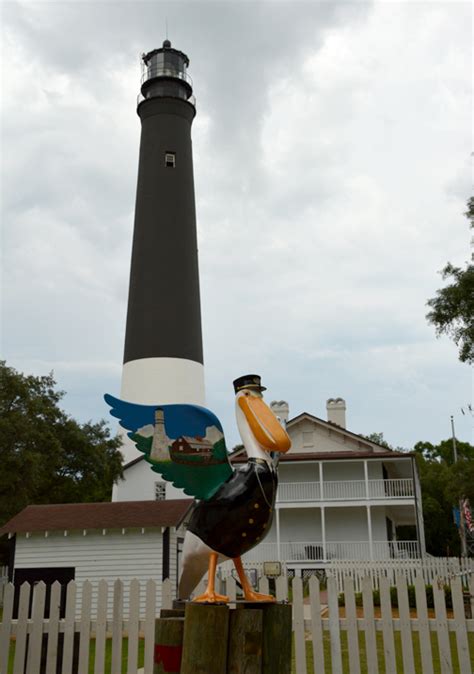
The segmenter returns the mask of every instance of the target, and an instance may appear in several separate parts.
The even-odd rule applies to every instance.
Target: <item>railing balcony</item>
[[[377,560],[400,559],[415,559],[420,557],[419,541],[372,541],[372,549],[369,541],[339,542],[326,542],[325,546],[322,542],[281,542],[279,555],[277,543],[262,543],[244,556],[244,561],[248,563],[254,561],[262,562],[266,561],[301,562],[305,563],[322,562],[328,562],[334,560]]]
[[[354,500],[403,499],[414,497],[414,489],[413,478],[403,479],[383,479],[359,480],[316,482],[281,482],[278,488],[277,501],[281,503],[298,502]]]

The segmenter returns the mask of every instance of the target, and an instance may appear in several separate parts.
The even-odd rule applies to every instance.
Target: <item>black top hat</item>
[[[267,388],[261,385],[261,376],[254,374],[248,374],[238,378],[233,381],[234,390],[237,394],[240,390],[247,389],[262,391],[265,391]]]

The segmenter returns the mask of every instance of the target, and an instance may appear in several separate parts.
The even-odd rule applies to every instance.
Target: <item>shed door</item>
[[[32,587],[37,583],[41,581],[45,582],[46,588],[45,617],[49,618],[49,613],[51,589],[52,584],[57,581],[61,583],[60,608],[60,618],[65,618],[66,595],[67,584],[75,578],[75,567],[68,567],[66,568],[45,568],[15,569],[14,576],[15,595],[14,599],[13,616],[16,620],[18,616],[18,610],[20,587],[24,582],[28,582]],[[32,599],[32,592],[30,592],[30,600],[29,615],[31,615]]]

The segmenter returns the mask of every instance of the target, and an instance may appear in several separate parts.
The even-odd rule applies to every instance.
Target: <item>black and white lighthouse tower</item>
[[[191,134],[191,127],[196,111],[191,79],[187,73],[189,58],[166,40],[161,47],[142,56],[142,81],[137,112],[141,120],[141,134],[138,177],[121,395],[122,400],[145,404],[190,403],[204,405],[204,378],[196,225]]]

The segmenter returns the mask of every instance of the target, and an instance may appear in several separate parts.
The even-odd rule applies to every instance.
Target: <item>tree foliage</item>
[[[361,435],[365,438],[371,442],[373,442],[381,446],[401,453],[409,451],[409,450],[405,448],[400,446],[394,447],[385,440],[383,432],[373,432],[367,435]]]
[[[80,424],[60,409],[59,403],[64,394],[56,389],[56,383],[52,375],[38,377],[19,373],[0,360],[0,526],[29,504],[110,501],[112,485],[122,474],[122,456],[119,450],[121,443],[119,437],[112,438],[105,422]]]
[[[437,335],[445,334],[449,336],[459,348],[459,358],[462,362],[474,363],[474,265],[468,263],[465,269],[454,266],[448,262],[441,272],[443,279],[450,279],[451,283],[436,292],[436,296],[428,300],[427,304],[431,309],[426,316],[427,320],[434,325]],[[471,229],[474,225],[474,196],[468,200],[468,209],[465,214],[470,219]]]
[[[425,536],[427,552],[435,556],[460,555],[460,543],[459,534],[454,522],[453,507],[458,507],[460,498],[468,498],[474,506],[474,445],[458,440],[456,442],[458,461],[454,462],[453,442],[451,437],[436,445],[426,441],[417,442],[414,447],[420,479]],[[397,537],[403,540],[409,540],[417,534],[412,525],[397,526]],[[383,433],[373,433],[364,437],[390,449],[394,449],[384,438]],[[396,451],[407,451],[398,447]]]
[[[378,444],[382,446],[387,448],[392,449],[388,442],[384,439],[384,434],[381,432],[374,432],[367,435],[362,436],[364,437],[370,441]]]
[[[414,446],[420,475],[425,534],[427,550],[430,554],[442,556],[449,554],[454,555],[460,555],[460,544],[458,531],[454,523],[453,514],[453,507],[457,507],[461,498],[468,498],[474,505],[474,446],[460,440],[456,441],[458,460],[455,464],[452,439],[441,441],[437,446],[427,442],[419,442]]]

